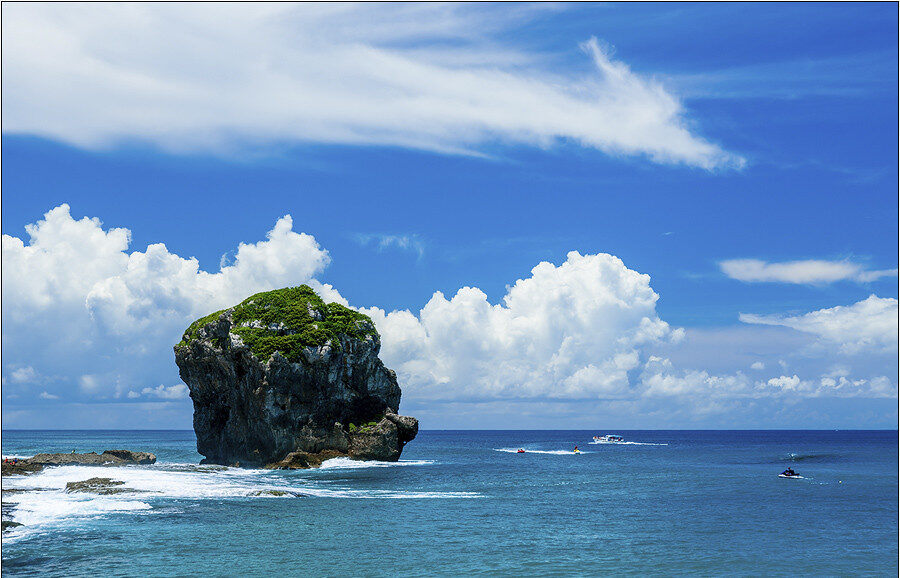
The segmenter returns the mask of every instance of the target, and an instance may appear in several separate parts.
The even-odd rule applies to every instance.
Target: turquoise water
[[[154,451],[160,459],[156,465],[119,468],[60,467],[27,477],[3,479],[3,489],[40,488],[36,491],[3,494],[8,516],[27,525],[3,535],[3,572],[10,575],[73,576],[302,575],[306,576],[561,575],[896,575],[898,554],[898,439],[896,431],[745,431],[741,432],[685,431],[424,431],[407,447],[399,464],[328,461],[321,470],[284,472],[199,467],[193,432],[71,432],[3,431],[3,455],[31,455],[39,451],[87,451],[120,448]],[[63,493],[64,483],[96,476],[111,477],[140,492],[110,496]],[[592,435],[621,433],[632,445],[592,445]],[[250,495],[271,488],[296,492],[297,498]],[[805,478],[789,481],[776,476],[789,465]],[[570,452],[577,443],[584,453]]]

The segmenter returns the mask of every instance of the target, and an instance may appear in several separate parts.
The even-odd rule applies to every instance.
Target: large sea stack
[[[405,444],[416,436],[419,424],[415,418],[397,415],[401,394],[396,375],[379,360],[380,338],[370,318],[337,303],[326,303],[309,287],[305,285],[255,294],[234,307],[204,317],[191,324],[174,350],[182,380],[188,385],[194,408],[194,424],[198,452],[205,456],[203,463],[257,467],[311,467],[330,457],[347,456],[357,459],[397,461]]]

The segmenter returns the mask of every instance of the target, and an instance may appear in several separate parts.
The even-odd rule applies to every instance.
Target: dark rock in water
[[[0,524],[1,526],[2,524],[2,531],[5,531],[11,528],[18,527],[22,526],[23,524],[16,522],[7,520],[3,520]]]
[[[16,475],[39,471],[46,466],[81,465],[101,465],[106,466],[143,465],[155,463],[157,458],[154,454],[146,452],[134,452],[127,450],[105,450],[102,455],[95,452],[85,453],[41,453],[29,458],[2,463],[2,475]]]
[[[305,469],[319,466],[326,460],[338,457],[344,457],[348,454],[344,452],[333,450],[325,450],[315,453],[300,451],[292,452],[278,462],[270,463],[265,466],[268,469]]]
[[[75,482],[68,482],[66,485],[66,492],[76,492],[93,493],[103,495],[108,495],[132,492],[136,491],[126,488],[117,487],[125,484],[124,482],[110,479],[111,478],[103,478],[95,477],[87,480]]]
[[[120,459],[123,463],[128,464],[148,465],[155,463],[157,458],[154,454],[146,452],[135,452],[128,450],[105,450],[102,455],[105,456],[111,456]]]
[[[91,452],[89,453],[40,453],[27,460],[30,463],[44,466],[55,465],[101,465],[110,464],[121,461],[114,456],[108,456]]]
[[[252,491],[248,494],[249,496],[268,497],[307,497],[307,495],[299,492],[284,490],[270,490],[260,490]]]
[[[398,460],[403,446],[417,435],[418,429],[418,420],[407,416],[401,416],[388,412],[378,423],[357,429],[350,439],[349,455],[358,459],[393,461]]]
[[[18,460],[17,462],[9,461],[3,461],[0,470],[3,476],[12,475],[23,475],[34,472],[40,471],[43,467],[41,464],[31,463],[26,460]]]
[[[175,348],[176,362],[194,403],[194,423],[198,452],[205,456],[203,463],[246,466],[313,467],[321,463],[323,452],[360,459],[397,460],[405,444],[416,436],[418,425],[416,418],[397,416],[401,393],[395,374],[379,360],[380,339],[369,317],[335,303],[325,304],[311,288],[303,286],[256,294],[233,308],[212,314],[193,323]]]
[[[155,463],[156,459],[155,454],[144,452],[133,452],[126,450],[106,450],[101,455],[95,452],[85,453],[57,453],[53,454],[41,453],[25,460],[32,464],[39,464],[44,466],[55,465],[116,465],[149,464]]]

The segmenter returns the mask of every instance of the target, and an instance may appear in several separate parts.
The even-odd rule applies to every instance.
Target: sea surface
[[[159,461],[151,466],[49,468],[35,475],[2,478],[4,518],[25,524],[2,535],[2,571],[9,576],[556,576],[580,575],[896,576],[898,571],[898,433],[892,431],[421,431],[397,463],[331,460],[315,471],[265,471],[200,466],[192,431],[2,431],[2,456],[29,456],[39,452],[84,452],[118,448],[156,452]],[[108,476],[137,492],[106,496],[64,493],[65,483]],[[630,444],[590,444],[593,434],[620,433]],[[804,479],[782,479],[777,475],[790,465]],[[290,492],[279,498],[263,493],[269,489]]]

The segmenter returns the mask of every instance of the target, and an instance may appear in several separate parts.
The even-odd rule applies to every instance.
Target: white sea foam
[[[269,492],[284,492],[290,495],[326,498],[374,499],[453,499],[482,497],[475,492],[424,492],[393,490],[355,489],[344,480],[319,480],[313,471],[291,472],[198,466],[191,464],[156,464],[149,466],[102,467],[96,466],[71,466],[49,467],[35,474],[4,478],[4,489],[29,490],[4,496],[4,502],[16,504],[12,514],[13,520],[25,524],[28,530],[63,523],[70,523],[99,516],[128,513],[153,513],[153,508],[165,509],[165,499],[249,499],[278,497]],[[123,482],[118,488],[131,491],[110,495],[102,495],[65,491],[66,483],[86,480],[95,476]],[[339,458],[322,464],[326,469],[426,465],[434,463],[426,460],[413,460],[397,462],[356,462]]]
[[[365,461],[355,460],[344,457],[338,457],[324,461],[321,465],[319,469],[354,469],[377,468],[404,466],[416,466],[431,465],[435,462],[428,460],[401,460],[396,462],[376,461]]]
[[[667,446],[667,443],[660,443],[638,442],[631,441],[615,442],[608,442],[592,441],[587,443],[591,445],[629,445],[652,446]]]
[[[526,453],[556,455],[576,455],[579,453],[587,454],[595,452],[587,451],[574,452],[573,450],[541,450],[525,449],[523,453]],[[519,453],[519,448],[495,448],[494,451],[509,453]]]

